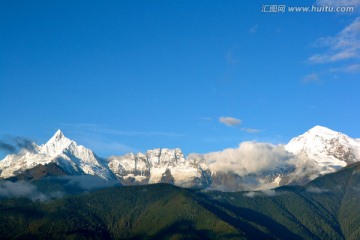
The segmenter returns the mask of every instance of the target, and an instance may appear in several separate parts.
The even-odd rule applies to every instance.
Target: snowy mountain
[[[352,163],[360,161],[360,143],[359,139],[354,139],[346,135],[321,126],[316,126],[301,135],[294,138],[286,145],[277,145],[253,143],[246,143],[247,148],[243,148],[244,142],[238,149],[227,149],[221,152],[209,153],[202,156],[208,164],[211,171],[211,188],[226,191],[257,190],[269,189],[290,184],[298,184],[303,185],[320,176],[325,174],[334,172]],[[260,168],[265,165],[267,168]],[[251,170],[255,165],[255,170]]]
[[[292,139],[285,147],[286,150],[300,157],[304,158],[304,157],[312,161],[314,166],[317,166],[317,169],[321,175],[335,171],[352,163],[360,161],[360,143],[359,139],[354,139],[342,133],[334,131],[325,127],[320,126],[316,126],[303,134]]]
[[[135,154],[131,153],[124,156],[111,157],[108,166],[122,183],[127,185],[132,184],[161,183],[162,182],[171,183],[180,186],[187,187],[202,186],[207,185],[208,169],[204,161],[198,161],[195,159],[185,159],[181,149],[177,148],[175,149],[159,148],[152,150],[148,150],[146,154],[140,153]]]
[[[39,146],[34,143],[33,148],[22,149],[19,153],[6,156],[0,163],[0,178],[6,178],[28,174],[31,169],[43,176],[45,170],[55,174],[77,175],[90,174],[107,180],[117,178],[123,185],[132,185],[158,183],[169,183],[184,187],[195,187],[215,189],[226,191],[254,190],[268,189],[289,184],[304,184],[323,174],[334,172],[352,163],[360,161],[360,140],[351,138],[343,134],[318,125],[301,135],[294,138],[286,145],[275,145],[266,143],[246,142],[240,144],[238,148],[228,149],[218,152],[203,154],[191,154],[185,157],[180,148],[173,149],[161,148],[149,150],[145,153],[131,153],[121,156],[112,156],[105,161],[99,158],[90,150],[65,137],[59,129],[47,143]]]
[[[19,153],[7,155],[0,163],[0,170],[1,168],[0,177],[3,178],[8,178],[19,174],[28,169],[34,168],[39,165],[44,165],[54,163],[62,169],[66,173],[69,175],[77,175],[88,174],[97,176],[107,180],[113,178],[113,175],[106,165],[101,162],[103,161],[99,158],[90,150],[65,137],[59,129],[52,138],[47,143],[40,146],[34,144],[34,145],[32,150],[22,149]]]

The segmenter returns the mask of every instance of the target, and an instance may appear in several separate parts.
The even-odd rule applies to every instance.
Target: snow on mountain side
[[[274,145],[269,143],[249,142],[243,142],[236,148],[229,148],[222,151],[204,154],[191,154],[185,158],[180,148],[173,149],[161,148],[149,150],[145,153],[131,153],[121,156],[111,156],[106,162],[99,158],[90,150],[65,137],[59,129],[47,143],[39,146],[34,144],[31,148],[23,149],[18,153],[6,156],[0,163],[0,178],[6,178],[17,176],[25,171],[33,168],[42,169],[39,165],[56,164],[61,170],[63,174],[74,175],[88,174],[98,176],[104,179],[112,179],[117,178],[122,184],[126,185],[160,183],[169,183],[184,187],[198,187],[230,191],[268,189],[288,184],[304,184],[321,175],[335,171],[347,165],[360,160],[360,140],[351,138],[344,134],[320,126],[316,126],[303,134],[294,138],[286,145]]]
[[[176,149],[158,148],[159,149],[149,150],[144,154],[140,153],[136,154],[131,153],[124,156],[114,156],[109,158],[109,167],[120,180],[125,184],[171,182],[178,186],[189,187],[201,185],[204,173],[208,169],[203,169],[204,165],[199,164],[201,163],[185,159],[181,149],[177,148]]]
[[[59,129],[52,138],[47,143],[40,146],[34,145],[34,149],[30,151],[26,149],[22,149],[19,153],[6,156],[0,163],[0,167],[1,171],[0,176],[2,178],[7,178],[18,174],[23,171],[34,167],[38,165],[44,165],[52,162],[57,164],[59,166],[67,173],[71,175],[88,174],[98,176],[105,179],[109,179],[113,178],[113,174],[111,172],[106,166],[102,164],[100,159],[90,150],[65,137]]]
[[[250,142],[244,142],[240,144],[238,148],[231,148],[218,152],[205,154],[201,156],[207,164],[211,172],[211,188],[228,191],[251,190],[268,189],[289,184],[304,184],[322,175],[333,172],[351,163],[360,161],[360,141],[349,137],[344,134],[320,126],[316,126],[302,135],[292,139],[287,145],[273,145],[268,143]]]
[[[296,155],[308,158],[314,162],[318,167],[320,174],[324,174],[333,172],[349,164],[356,162],[360,160],[360,141],[357,139],[353,139],[346,135],[321,126],[316,126],[303,134],[292,139],[285,147],[286,150]]]

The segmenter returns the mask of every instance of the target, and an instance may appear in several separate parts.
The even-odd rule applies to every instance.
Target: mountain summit
[[[57,155],[62,153],[64,149],[68,148],[71,144],[76,145],[76,143],[68,138],[63,134],[61,130],[57,130],[55,134],[50,138],[46,144],[42,145],[42,149],[44,154],[49,155]]]
[[[19,174],[26,170],[39,165],[46,165],[51,163],[55,163],[59,167],[68,175],[77,175],[88,174],[97,176],[107,180],[113,178],[113,175],[106,165],[101,162],[103,161],[90,150],[81,145],[77,145],[76,142],[65,137],[65,136],[59,129],[48,142],[39,146],[34,144],[34,150],[30,151],[26,149],[22,149],[19,153],[6,156],[0,163],[0,177],[5,178],[11,177]]]
[[[320,126],[315,126],[303,134],[292,139],[285,147],[286,150],[296,155],[300,155],[308,158],[314,161],[316,165],[318,165],[320,173],[324,174],[335,171],[349,164],[356,162],[360,160],[360,142],[358,139],[354,139],[342,133],[334,131],[328,128]]]
[[[60,142],[65,139],[69,139],[67,138],[66,138],[62,131],[60,129],[56,131],[54,135],[50,138],[48,142],[49,144],[51,143]]]

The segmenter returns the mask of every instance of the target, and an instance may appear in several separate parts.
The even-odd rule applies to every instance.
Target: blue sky
[[[186,154],[193,152],[203,153],[237,146],[240,142],[250,140],[277,143],[285,143],[315,125],[322,125],[355,137],[360,137],[359,79],[360,73],[360,4],[356,1],[347,1],[356,5],[353,13],[261,13],[263,4],[283,4],[287,6],[332,6],[346,2],[326,0],[242,1],[176,1],[19,1],[7,0],[0,3],[0,138],[5,139],[9,136],[24,136],[32,139],[39,144],[46,142],[59,127],[70,138],[92,149],[100,156],[117,155],[132,151],[142,151],[158,147],[181,147]]]

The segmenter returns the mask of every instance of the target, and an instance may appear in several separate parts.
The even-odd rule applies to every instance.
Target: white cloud
[[[302,82],[305,83],[315,82],[319,81],[319,75],[316,73],[312,73],[308,75],[306,75],[306,76],[302,78]]]
[[[258,194],[255,192],[246,192],[244,195],[244,196],[252,198],[256,196]]]
[[[0,197],[13,198],[28,198],[34,201],[36,200],[43,201],[47,200],[49,198],[37,190],[36,186],[35,186],[28,182],[22,181],[15,182],[7,181],[1,181],[0,184]]]
[[[351,59],[358,58],[360,57],[360,17],[358,17],[349,25],[334,37],[324,37],[319,39],[315,42],[314,46],[327,48],[327,50],[323,53],[313,55],[308,58],[308,62],[318,64],[334,62]]]
[[[257,133],[261,132],[261,130],[253,128],[242,128],[241,130],[246,132],[249,133]]]
[[[334,68],[329,71],[333,72],[337,72],[352,73],[359,73],[360,71],[360,64],[350,64],[350,65],[338,68]]]
[[[358,0],[317,0],[316,3],[317,5],[324,6],[342,7],[343,6],[360,6],[360,1]]]
[[[226,172],[233,172],[241,176],[244,176],[248,174],[257,173],[265,170],[269,170],[274,169],[279,166],[286,164],[286,161],[290,159],[292,155],[286,151],[282,145],[273,145],[268,143],[248,142],[242,142],[238,148],[231,148],[218,152],[209,153],[204,155],[204,158],[208,164],[211,171],[215,172],[219,171]]]
[[[219,119],[219,123],[220,122],[226,125],[227,126],[233,126],[241,124],[241,120],[233,117],[220,117]]]
[[[267,190],[260,191],[267,196],[275,196],[276,195],[276,191],[271,189],[269,189]]]
[[[268,190],[257,191],[253,191],[244,193],[244,196],[248,197],[253,198],[256,196],[265,196],[263,195],[270,197],[276,196],[276,191],[271,189],[266,189]]]

